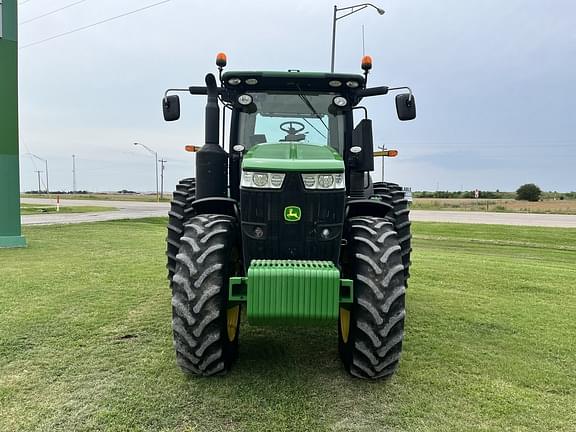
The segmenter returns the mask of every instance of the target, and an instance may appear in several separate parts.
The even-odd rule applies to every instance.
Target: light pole
[[[336,24],[337,20],[344,18],[352,14],[360,11],[368,7],[372,7],[382,16],[385,12],[384,10],[370,3],[364,3],[352,6],[339,8],[334,4],[333,18],[332,41],[331,66],[331,72],[334,73],[335,59],[335,53],[336,31]],[[349,11],[344,14],[339,17],[337,13],[341,11]]]
[[[72,173],[73,179],[72,177],[73,182],[72,191],[74,194],[76,191],[76,156],[74,153],[72,156]]]
[[[157,202],[159,202],[159,197],[158,176],[158,156],[157,152],[151,149],[147,146],[144,144],[135,141],[134,145],[137,146],[141,146],[145,149],[150,153],[154,155],[155,159],[155,166],[156,186],[156,190]]]
[[[49,180],[48,167],[48,163],[47,159],[42,158],[36,155],[31,153],[27,153],[28,155],[37,159],[44,162],[45,163],[45,167],[46,187],[46,194],[49,194]]]
[[[160,198],[163,199],[164,185],[164,176],[165,164],[167,161],[168,160],[161,159],[157,161],[161,163],[160,179],[161,177],[160,186]]]

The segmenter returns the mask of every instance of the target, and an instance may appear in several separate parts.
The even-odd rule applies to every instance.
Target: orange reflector
[[[185,149],[188,152],[198,152],[201,148],[201,146],[187,145],[186,144]]]
[[[221,68],[225,67],[227,64],[227,57],[225,53],[221,52],[217,54],[216,61],[216,65]]]
[[[374,157],[394,157],[398,156],[398,150],[386,150],[384,151],[377,151],[373,153]]]
[[[371,56],[367,55],[362,58],[362,63],[361,65],[363,70],[367,71],[371,69],[372,67],[372,60]]]

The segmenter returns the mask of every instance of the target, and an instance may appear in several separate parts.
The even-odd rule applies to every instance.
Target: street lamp
[[[31,153],[28,153],[26,154],[37,159],[44,162],[45,163],[46,183],[46,194],[49,194],[49,180],[48,167],[48,163],[47,159],[42,158],[36,155]]]
[[[157,202],[159,202],[159,198],[158,179],[158,156],[157,152],[151,149],[147,146],[144,144],[135,141],[134,145],[137,146],[141,146],[155,157],[155,166],[156,186],[156,190]]]
[[[344,18],[350,15],[360,11],[368,7],[372,7],[382,16],[385,12],[384,10],[370,3],[363,3],[365,4],[360,4],[343,8],[339,8],[334,4],[333,21],[332,44],[331,67],[331,72],[334,73],[335,53],[336,29],[336,24],[337,20]],[[349,11],[344,14],[340,16],[336,15],[341,11]]]

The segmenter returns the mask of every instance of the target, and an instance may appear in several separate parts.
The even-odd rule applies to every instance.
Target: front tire
[[[404,330],[405,308],[405,280],[399,241],[392,222],[387,219],[372,217],[353,217],[347,223],[346,235],[348,243],[344,267],[346,276],[354,281],[354,303],[348,308],[341,308],[339,320],[339,344],[341,357],[347,371],[354,376],[366,379],[376,379],[390,376],[397,370],[401,354]]]
[[[210,376],[227,372],[231,366],[237,355],[240,318],[240,306],[228,304],[228,285],[230,276],[236,275],[241,267],[239,259],[237,229],[235,219],[224,215],[202,215],[193,217],[186,224],[179,251],[176,257],[176,271],[172,280],[173,339],[177,362],[184,372],[195,375]]]

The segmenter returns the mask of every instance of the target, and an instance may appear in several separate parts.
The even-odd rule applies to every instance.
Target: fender
[[[209,197],[196,200],[190,204],[191,210],[195,215],[210,214],[218,214],[227,215],[236,218],[239,222],[240,218],[240,215],[237,201],[231,198],[221,197]]]
[[[351,200],[346,203],[345,214],[345,219],[358,216],[367,216],[380,217],[382,218],[393,215],[393,207],[391,204],[377,200],[371,199],[358,199],[354,200]]]

